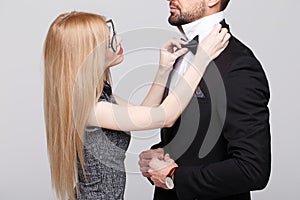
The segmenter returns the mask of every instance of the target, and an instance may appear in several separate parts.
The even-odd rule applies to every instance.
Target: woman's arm
[[[125,106],[135,106],[135,105],[124,99],[114,94],[113,95],[113,96],[115,99],[118,105]]]
[[[159,106],[155,107],[137,106],[123,106],[114,104],[107,102],[100,102],[96,104],[95,109],[94,117],[90,117],[89,124],[111,129],[127,131],[136,130],[143,130],[164,127],[172,126],[172,125],[180,115],[188,104],[205,71],[206,68],[210,61],[218,56],[225,48],[227,46],[230,35],[227,33],[227,29],[222,29],[220,24],[214,28],[214,29],[201,43],[198,48],[197,54],[189,67],[174,89]]]
[[[146,96],[141,104],[141,106],[149,106],[151,107],[159,105],[161,103],[163,95],[168,78],[171,70],[166,70],[161,67],[159,67],[159,68],[153,83],[152,83],[151,87]]]
[[[187,42],[177,39],[173,39],[161,46],[160,53],[159,68],[154,81],[150,89],[145,98],[141,104],[141,106],[156,106],[160,104],[162,100],[163,95],[167,82],[169,75],[173,68],[173,66],[177,58],[188,52],[188,48],[182,48],[181,46],[182,44],[186,44]]]
[[[188,52],[188,48],[182,48],[181,46],[182,44],[186,44],[187,42],[177,39],[172,39],[167,42],[163,45],[161,46],[160,50],[160,54],[159,67],[154,80],[149,91],[143,101],[140,105],[143,106],[149,106],[151,107],[159,105],[161,103],[166,84],[170,73],[177,58]],[[114,95],[114,96],[116,100],[119,105],[123,105],[134,106],[130,102],[125,100],[121,98],[116,95]]]

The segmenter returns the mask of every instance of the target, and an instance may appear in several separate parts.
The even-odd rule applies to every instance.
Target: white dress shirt
[[[190,23],[181,26],[183,31],[182,36],[184,38],[189,41],[193,39],[194,37],[198,35],[199,43],[212,31],[215,25],[221,22],[224,18],[224,12],[222,11],[215,14],[211,15],[205,17]],[[174,67],[174,73],[171,80],[170,85],[170,89],[172,90],[175,86],[180,78],[184,73],[189,65],[190,61],[193,59],[194,55],[190,52],[188,52],[188,53],[179,59]]]

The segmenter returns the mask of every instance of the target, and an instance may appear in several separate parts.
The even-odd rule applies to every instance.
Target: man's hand
[[[163,160],[164,158],[164,150],[161,148],[157,148],[159,149],[152,149],[145,151],[141,152],[139,156],[140,160],[139,161],[140,171],[141,171],[143,176],[146,177],[150,177],[149,171],[150,167],[149,164],[152,159],[155,158],[159,160]]]
[[[169,154],[166,154],[163,160],[159,159],[154,157],[149,163],[149,166],[150,168],[148,172],[151,176],[150,177],[153,182],[156,185],[154,186],[160,187],[167,190],[168,189],[165,183],[166,179],[167,176],[171,169],[178,166],[174,161],[174,160],[170,158]]]

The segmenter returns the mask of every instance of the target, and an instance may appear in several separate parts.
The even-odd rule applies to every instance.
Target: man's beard
[[[203,17],[204,16],[205,8],[205,1],[201,1],[201,2],[198,7],[190,11],[184,12],[182,12],[180,8],[177,7],[179,11],[179,13],[178,15],[174,15],[172,13],[168,19],[169,23],[174,26],[178,26],[182,25],[187,24]]]

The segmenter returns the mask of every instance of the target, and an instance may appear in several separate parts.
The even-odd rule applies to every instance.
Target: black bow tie
[[[194,55],[196,54],[199,42],[198,41],[198,35],[196,36],[190,41],[186,44],[181,46],[183,47],[181,48],[188,48]]]

